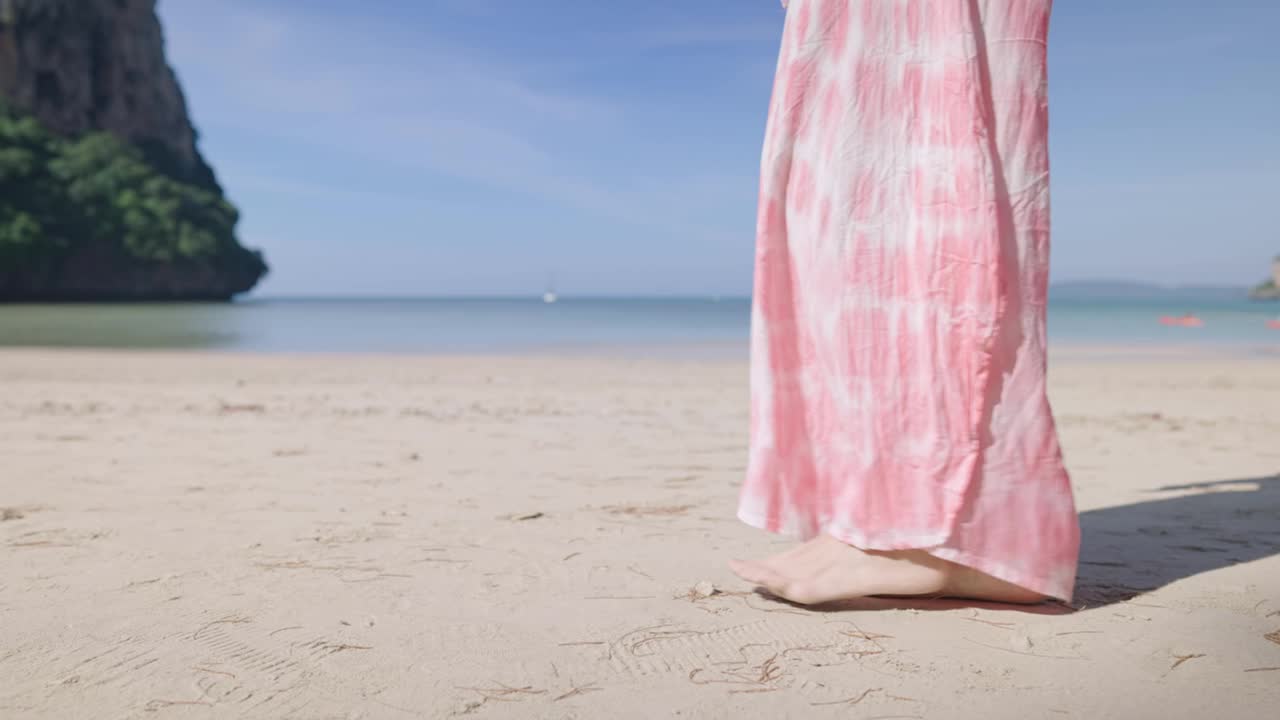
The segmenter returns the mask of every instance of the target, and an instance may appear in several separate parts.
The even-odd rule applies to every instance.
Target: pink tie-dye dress
[[[738,516],[750,525],[803,537],[825,533],[865,550],[920,549],[1053,597],[1071,598],[1080,543],[1077,516],[1046,393],[1045,309],[1049,252],[1049,175],[1047,137],[1046,40],[1052,0],[790,0],[763,155],[753,316],[751,456]]]

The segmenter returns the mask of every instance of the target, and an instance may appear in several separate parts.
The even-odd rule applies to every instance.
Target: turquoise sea
[[[563,298],[552,304],[534,298],[406,299],[249,299],[227,304],[59,305],[0,305],[0,346],[203,349],[288,353],[335,352],[454,353],[571,352],[628,354],[649,351],[745,356],[749,329],[748,298]],[[1186,293],[1157,298],[1068,297],[1051,300],[1049,323],[1051,344],[1058,347],[1205,348],[1248,353],[1280,354],[1280,330],[1268,329],[1267,321],[1280,315],[1279,303],[1256,303],[1215,293]],[[1194,313],[1205,322],[1201,328],[1166,327],[1159,323],[1160,316]]]

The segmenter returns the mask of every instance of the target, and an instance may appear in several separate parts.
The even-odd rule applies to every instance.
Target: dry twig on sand
[[[555,698],[551,701],[556,702],[576,696],[585,694],[590,692],[599,691],[603,689],[592,685],[576,686],[571,683],[571,689]]]
[[[676,516],[685,514],[695,506],[691,505],[648,506],[627,504],[607,506],[602,509],[612,515],[623,515],[635,517],[646,516]]]
[[[234,679],[237,677],[232,673],[199,666],[193,666],[192,669],[198,671],[214,674],[223,675]]]
[[[711,586],[709,592],[702,582],[687,591],[676,595],[672,598],[686,600],[692,603],[697,603],[712,598],[734,598],[741,599],[748,608],[759,612],[793,614],[807,617],[811,614],[787,606],[779,601],[779,607],[761,607],[751,603],[750,598],[759,596],[757,592],[745,591],[725,591]]]
[[[861,695],[855,697],[842,700],[826,702],[821,702],[809,703],[813,706],[848,705],[855,705],[859,703],[871,693],[884,690],[882,688],[874,688],[865,690]]]
[[[734,693],[765,692],[780,689],[775,685],[785,674],[785,669],[778,662],[779,654],[774,654],[758,665],[735,670],[721,671],[723,678],[700,680],[699,675],[709,671],[705,668],[696,668],[688,673],[688,680],[697,685],[705,685],[718,684],[746,686],[750,689],[730,691]]]
[[[213,626],[220,624],[244,624],[253,622],[247,617],[232,615],[217,620],[211,621],[202,626],[192,634],[192,639],[197,639],[204,631]]]
[[[869,642],[874,645],[882,651],[886,650],[878,641],[881,639],[894,639],[894,636],[877,633],[870,633],[861,629],[858,625],[848,620],[840,620],[836,621],[831,621],[827,624],[842,623],[853,626],[853,631],[840,631],[839,634]]]
[[[517,702],[524,697],[547,694],[547,690],[539,690],[529,686],[514,688],[501,683],[495,683],[496,687],[488,688],[480,687],[454,686],[458,689],[467,690],[479,693],[485,701],[493,700],[507,702]]]
[[[179,700],[153,699],[148,702],[143,709],[148,712],[155,712],[163,708],[173,706],[189,706],[193,705],[210,706],[214,704],[206,700]]]
[[[265,412],[265,406],[261,404],[251,403],[233,404],[224,402],[220,402],[218,410],[220,414],[247,413],[261,413]]]
[[[980,623],[1004,629],[1012,629],[1017,626],[1013,623],[1000,622],[985,620],[980,618],[972,617],[962,617],[961,619],[968,621]]]

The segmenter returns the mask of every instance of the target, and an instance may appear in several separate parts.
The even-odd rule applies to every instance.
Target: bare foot
[[[887,551],[860,550],[827,535],[823,535],[788,551],[760,561],[730,561],[730,568],[743,579],[761,586],[778,596],[797,603],[809,605],[873,595],[915,596],[945,596],[1013,603],[1034,603],[1046,600],[1044,596],[969,568],[937,558],[921,550]]]

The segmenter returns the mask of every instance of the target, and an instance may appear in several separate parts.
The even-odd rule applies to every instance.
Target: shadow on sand
[[[1034,614],[1059,614],[1126,601],[1169,584],[1199,574],[1280,554],[1280,475],[1249,479],[1225,480],[1155,488],[1147,491],[1153,498],[1132,504],[1087,511],[1081,514],[1082,540],[1079,576],[1073,605],[1049,603],[1032,606],[1018,606],[957,600],[869,598],[830,604],[812,609],[825,612],[906,608],[925,610],[943,610],[964,607],[982,607],[1005,610],[1015,609]]]

